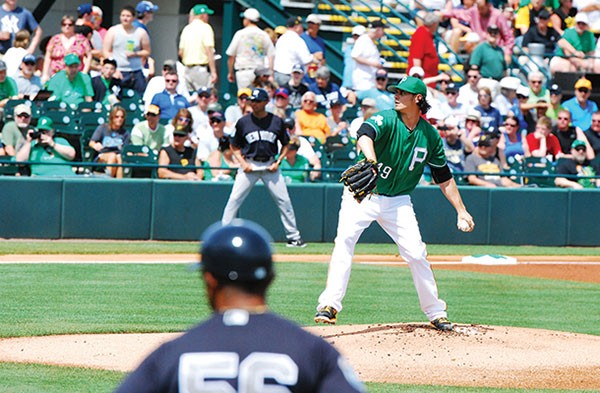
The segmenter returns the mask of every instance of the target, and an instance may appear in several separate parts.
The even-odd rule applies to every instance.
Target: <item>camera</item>
[[[32,140],[40,139],[42,132],[34,130],[29,134]]]

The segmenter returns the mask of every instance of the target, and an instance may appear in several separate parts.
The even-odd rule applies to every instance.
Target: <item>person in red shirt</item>
[[[436,76],[439,74],[438,69],[439,59],[434,41],[434,35],[438,27],[440,19],[439,15],[432,13],[427,13],[423,19],[423,25],[418,27],[412,36],[408,59],[408,67],[409,71],[413,66],[419,66],[423,68],[425,74],[425,78]],[[435,82],[433,84],[429,86],[435,88]]]
[[[526,157],[544,157],[551,155],[555,160],[563,156],[559,140],[555,135],[551,133],[552,126],[551,125],[551,120],[547,117],[543,116],[538,119],[536,123],[536,127],[534,132],[527,135],[526,140],[528,147],[525,151]]]

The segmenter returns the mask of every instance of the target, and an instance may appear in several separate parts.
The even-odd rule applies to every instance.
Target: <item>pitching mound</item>
[[[423,324],[388,324],[380,325],[314,326],[306,329],[327,339],[347,357],[365,381],[417,384],[522,388],[551,388],[574,389],[597,388],[600,380],[600,337],[595,336],[534,329],[473,325],[458,325],[455,332],[439,332]],[[0,361],[26,362],[88,367],[124,371],[130,371],[151,351],[161,343],[174,338],[177,334],[115,334],[111,335],[71,335],[0,339]]]

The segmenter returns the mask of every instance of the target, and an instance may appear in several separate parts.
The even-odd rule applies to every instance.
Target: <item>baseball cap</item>
[[[395,85],[390,85],[387,89],[388,91],[394,93],[398,90],[406,91],[413,94],[421,94],[426,97],[427,93],[427,88],[423,81],[417,78],[410,76],[405,76]]]
[[[7,69],[6,63],[2,60],[0,60],[0,71],[3,71]]]
[[[27,54],[22,58],[22,62],[25,63],[34,63],[36,62],[36,58],[35,56],[31,54]]]
[[[283,87],[279,87],[275,92],[274,96],[281,96],[285,98],[287,98],[289,97],[289,93],[287,89]]]
[[[423,68],[419,66],[415,66],[411,67],[408,73],[409,76],[419,75],[420,77],[424,77],[425,74]]]
[[[66,66],[68,66],[81,63],[79,58],[76,54],[70,53],[64,57],[64,62]]]
[[[592,89],[592,85],[591,81],[585,78],[580,78],[575,84],[574,89],[586,88],[590,90]]]
[[[521,85],[517,88],[516,94],[519,95],[526,97],[529,97],[530,93],[530,91],[528,87]]]
[[[366,32],[366,28],[362,25],[357,25],[353,27],[352,30],[351,34],[354,35],[359,35],[359,36],[365,33]]]
[[[295,64],[292,68],[292,73],[303,73],[304,75],[304,69],[302,65],[300,64]]]
[[[319,17],[315,14],[309,14],[306,18],[306,23],[321,24],[321,21]]]
[[[145,111],[145,115],[146,114],[160,115],[161,111],[159,106],[152,104],[150,106],[149,104]]]
[[[176,70],[176,61],[172,59],[168,59],[163,62],[163,70],[166,69]]]
[[[487,134],[484,134],[480,136],[478,142],[477,141],[478,146],[492,146],[492,138],[491,136]]]
[[[488,136],[493,139],[494,138],[499,139],[500,137],[500,130],[494,127],[490,127],[488,128],[483,130],[483,134]]]
[[[337,106],[345,105],[344,104],[344,102],[338,98],[331,100],[330,103],[330,107]]]
[[[466,119],[470,120],[479,121],[480,123],[481,119],[481,114],[478,110],[474,109],[469,109],[467,113]]]
[[[589,19],[587,13],[581,12],[580,12],[576,14],[575,18],[575,22],[578,23],[584,23],[587,25],[589,25]]]
[[[252,94],[249,98],[250,101],[261,102],[268,101],[269,99],[268,93],[263,89],[259,88],[256,88],[252,90]]]
[[[77,11],[79,15],[91,14],[93,11],[93,9],[92,4],[82,4],[77,7]]]
[[[282,35],[286,33],[287,32],[287,28],[284,26],[277,26],[274,30],[275,33],[279,35]]]
[[[503,78],[500,81],[500,87],[503,88],[507,89],[514,90],[516,91],[521,84],[521,83],[520,79],[515,77],[508,76]]]
[[[140,1],[136,6],[136,12],[141,14],[143,13],[150,12],[154,12],[158,11],[159,7],[151,2],[149,1]]]
[[[112,64],[115,68],[117,67],[117,63],[115,59],[111,58],[105,58],[102,63],[103,65],[106,64]]]
[[[578,147],[582,147],[587,148],[586,143],[582,140],[577,139],[572,142],[571,147],[573,149],[577,149]]]
[[[204,4],[196,4],[192,9],[192,13],[195,15],[199,15],[206,14],[210,15],[214,14],[214,11]]]
[[[388,76],[388,74],[386,70],[384,69],[378,69],[375,74],[376,78],[387,78]]]
[[[288,28],[296,26],[302,24],[302,20],[301,17],[297,16],[293,16],[287,19],[286,25]]]
[[[446,88],[446,92],[451,91],[455,92],[459,90],[458,86],[454,82],[450,82],[447,86]]]
[[[31,108],[29,105],[25,104],[20,104],[16,106],[15,105],[13,113],[15,117],[16,116],[22,114],[26,114],[30,116],[31,116],[32,113]]]
[[[537,18],[547,20],[550,18],[550,13],[546,8],[542,8],[540,12],[538,13]]]
[[[249,96],[252,94],[252,90],[249,88],[240,88],[237,93],[237,97],[240,97],[244,95],[248,97]]]
[[[383,27],[381,28],[386,27],[381,19],[377,19],[369,23],[369,28],[374,28]]]
[[[315,74],[316,79],[317,78],[328,79],[330,78],[330,69],[326,66],[322,66],[318,68]]]
[[[103,10],[99,7],[94,5],[92,6],[93,12],[93,14],[98,17],[102,18],[103,16]]]
[[[52,119],[46,116],[41,116],[38,120],[36,128],[39,130],[53,130],[53,123]]]
[[[197,93],[199,96],[202,95],[210,96],[212,92],[211,88],[203,86],[204,87],[200,87],[197,91]]]
[[[176,135],[183,135],[187,136],[191,131],[191,127],[178,125],[178,126],[173,129],[173,134]]]
[[[487,32],[490,33],[498,33],[500,31],[498,26],[494,24],[487,26]]]
[[[210,121],[216,120],[220,121],[224,121],[226,119],[221,111],[214,111],[216,112],[212,112],[209,117]]]
[[[240,16],[251,21],[252,22],[258,22],[260,18],[260,14],[258,10],[254,8],[247,8]]]
[[[269,76],[271,75],[271,71],[269,68],[265,67],[259,67],[254,70],[255,77],[256,76]]]
[[[375,99],[374,98],[366,97],[361,102],[361,106],[374,107],[378,106],[377,105],[377,103]]]
[[[219,112],[223,110],[222,105],[217,102],[211,102],[213,103],[209,103],[207,107],[207,111],[209,115],[214,112]]]
[[[557,84],[552,84],[549,89],[550,94],[558,95],[562,93],[562,91],[561,87]]]

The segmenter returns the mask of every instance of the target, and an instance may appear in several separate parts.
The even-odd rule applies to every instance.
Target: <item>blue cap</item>
[[[212,92],[211,88],[209,87],[201,87],[197,90],[197,94],[199,95],[206,94],[210,96]]]
[[[151,2],[149,1],[140,1],[136,6],[136,12],[142,14],[148,12],[154,12],[158,11],[159,7]]]
[[[264,89],[258,88],[252,89],[252,93],[248,100],[258,102],[268,101],[269,99],[268,93]]]
[[[31,54],[27,54],[22,58],[22,62],[25,63],[34,63],[36,62],[36,58],[35,56]]]
[[[292,73],[297,72],[304,73],[304,69],[302,65],[300,64],[295,64],[292,68]]]
[[[93,11],[92,5],[90,4],[83,4],[79,6],[78,5],[77,11],[79,15],[91,14]]]

